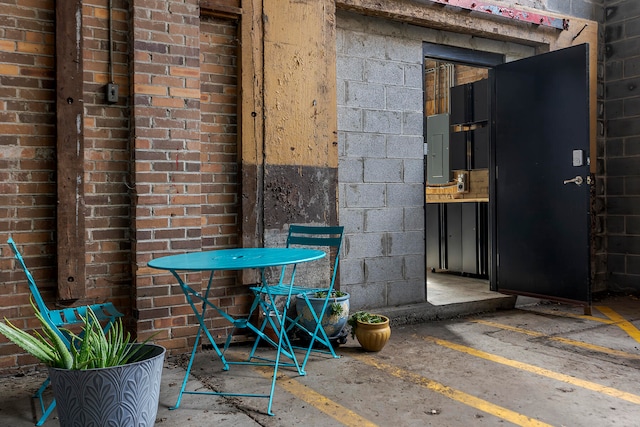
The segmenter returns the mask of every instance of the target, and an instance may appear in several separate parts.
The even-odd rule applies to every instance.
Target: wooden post
[[[85,297],[85,243],[84,186],[83,77],[82,2],[78,0],[57,0],[56,5],[56,104],[57,130],[57,241],[58,297],[63,300],[76,299]]]

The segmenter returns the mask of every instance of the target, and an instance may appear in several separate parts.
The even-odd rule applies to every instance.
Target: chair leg
[[[38,419],[36,413],[34,413],[36,420],[37,418],[36,426],[40,426],[44,424],[48,417],[52,412],[56,405],[55,399],[52,400],[47,407],[45,404],[43,394],[50,383],[50,378],[47,378],[35,393],[32,397],[32,399],[37,399],[40,407],[40,411],[42,415]]]
[[[309,309],[311,315],[312,315],[316,325],[314,331],[310,331],[298,323],[298,318],[294,322],[297,326],[308,334],[310,341],[306,349],[304,347],[305,353],[301,366],[304,371],[307,362],[312,351],[316,351],[330,354],[334,358],[340,358],[335,352],[329,338],[323,328],[321,320],[324,316],[324,312],[327,308],[326,304],[323,311],[319,316],[315,311],[311,303],[307,298],[305,294],[304,299],[305,303]],[[314,350],[313,346],[315,342],[322,344],[327,347],[328,351],[318,350]]]

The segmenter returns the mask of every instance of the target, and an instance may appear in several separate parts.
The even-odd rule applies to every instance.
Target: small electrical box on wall
[[[438,115],[427,116],[426,138],[428,146],[427,165],[427,183],[431,185],[436,184],[446,184],[450,182],[449,134],[449,114],[438,114]]]
[[[112,103],[117,103],[118,101],[118,86],[117,84],[109,83],[106,88],[106,94],[107,102]]]
[[[468,176],[469,176],[468,172],[458,172],[456,178],[457,193],[465,193],[469,192]]]

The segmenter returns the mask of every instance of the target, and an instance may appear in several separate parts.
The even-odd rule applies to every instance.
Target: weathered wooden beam
[[[83,75],[82,0],[58,0],[55,5],[56,11],[56,106],[57,128],[57,236],[58,298],[64,300],[83,298],[85,294],[85,210],[84,188]]]
[[[242,14],[242,9],[240,6],[240,0],[201,0],[200,5],[201,13],[227,19],[238,20]]]
[[[264,58],[262,8],[262,2],[258,0],[242,0],[243,15],[240,24],[239,63],[238,68],[241,89],[238,116],[240,122],[238,128],[238,150],[240,154],[242,183],[241,212],[242,212],[241,231],[243,247],[259,247],[263,245],[263,201],[262,197],[264,165],[264,113],[263,109],[264,73]],[[247,283],[259,279],[254,275],[244,274],[243,279]]]
[[[551,27],[561,30],[567,30],[569,27],[569,20],[567,19],[550,16],[525,10],[518,9],[510,7],[505,7],[476,0],[427,0],[435,3],[449,6],[453,6],[461,9],[473,12],[480,12],[533,24]]]

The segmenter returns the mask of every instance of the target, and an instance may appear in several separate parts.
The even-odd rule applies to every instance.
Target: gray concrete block
[[[636,38],[631,38],[616,42],[608,43],[606,47],[607,49],[607,59],[615,59],[613,60],[629,58],[636,56],[638,51],[640,51],[640,39]]]
[[[385,91],[386,99],[385,108],[391,110],[397,110],[417,112],[422,112],[423,91],[421,89],[411,88],[404,88],[390,87],[388,86]]]
[[[606,164],[607,176],[615,176],[640,175],[640,157],[626,157],[622,158],[610,158],[606,160]]]
[[[345,249],[346,249],[345,257],[349,259],[368,258],[373,258],[387,255],[386,246],[386,235],[383,233],[363,233],[359,234],[348,235],[345,237],[346,245]]]
[[[407,255],[411,254],[416,255],[425,255],[425,247],[424,232],[418,231],[410,231],[412,232],[390,233],[388,234],[389,238],[389,256]]]
[[[421,159],[404,159],[404,172],[403,181],[406,183],[424,183],[424,162],[421,157]]]
[[[345,154],[350,157],[371,158],[382,158],[386,157],[387,151],[386,136],[381,134],[350,133],[346,135],[346,147]]]
[[[635,19],[631,19],[625,22],[624,25],[624,32],[627,37],[635,37],[639,35],[640,35],[640,22],[636,16]]]
[[[628,117],[631,116],[636,116],[640,115],[640,97],[635,97],[633,98],[625,99],[623,105],[624,103],[624,116]]]
[[[399,159],[364,159],[364,181],[372,183],[388,183],[392,182],[396,183],[403,182],[403,160]]]
[[[343,290],[350,293],[350,312],[352,313],[359,310],[363,310],[376,307],[386,307],[386,283],[363,282],[363,283],[345,286]]]
[[[607,197],[607,215],[640,215],[640,196],[623,196],[619,197]],[[609,237],[609,249],[610,249],[616,246],[611,246],[611,237]],[[633,252],[636,253],[640,253],[640,252]],[[640,236],[638,236],[639,240]]]
[[[625,140],[625,151],[624,149],[625,154],[629,156],[633,156],[640,155],[640,136],[635,136],[637,137],[627,138]]]
[[[364,231],[369,232],[399,232],[404,230],[404,208],[392,208],[378,209],[369,209],[365,211]]]
[[[355,284],[361,284],[365,282],[364,267],[364,259],[341,259],[340,264],[340,284],[341,290],[351,293],[348,289],[349,286]]]
[[[631,17],[635,17],[640,16],[640,2],[634,1],[621,1],[606,7],[605,12],[605,23],[608,24],[627,20]],[[557,1],[562,1],[560,0],[554,0]]]
[[[336,84],[336,95],[337,105],[346,105],[346,82],[343,80],[339,79]]]
[[[404,77],[405,87],[417,88],[422,90],[423,84],[422,65],[412,64],[404,64]]]
[[[337,111],[338,109],[338,130],[345,131],[363,131],[363,117],[362,110],[358,108],[353,108],[342,106],[338,106]]]
[[[346,184],[341,183],[343,182],[339,182],[337,187],[338,189],[338,205],[339,211],[346,208]],[[339,223],[341,223],[342,219],[339,215]]]
[[[352,57],[369,58],[374,58],[385,59],[385,48],[386,42],[385,37],[378,35],[361,33],[357,32],[352,32],[345,30],[344,39],[341,53],[346,56]]]
[[[619,236],[615,235],[613,236],[609,236],[608,241],[608,251],[610,254],[617,253],[640,255],[640,236],[627,236],[629,235]]]
[[[349,134],[348,132],[340,131],[337,132],[338,146],[338,153],[339,157],[344,157],[346,154],[346,143],[347,137]]]
[[[416,207],[405,207],[403,211],[404,213],[404,227],[405,231],[425,231],[425,209],[423,205]]]
[[[426,280],[425,265],[425,261],[424,257],[421,253],[420,255],[408,255],[404,257],[404,278],[408,280],[417,280],[423,282]]]
[[[383,184],[347,184],[345,188],[345,192],[344,196],[346,200],[345,206],[353,208],[354,207],[369,208],[382,207],[386,205],[386,186]]]
[[[548,10],[555,12],[569,14],[571,11],[571,1],[563,0],[547,0],[547,6]]]
[[[359,158],[351,158],[347,157],[345,158],[339,159],[338,172],[338,178],[339,182],[346,183],[364,183],[364,169],[363,160]]]
[[[401,258],[397,257],[393,258],[389,257],[381,257],[379,258],[367,258],[365,261],[365,277],[368,282],[378,282],[399,281],[403,281],[403,263]]]
[[[341,79],[352,81],[357,81],[364,82],[366,60],[363,58],[353,57],[342,55],[338,55],[336,61],[336,69],[337,75]]]
[[[363,232],[365,228],[365,214],[366,210],[358,209],[342,208],[339,213],[340,219],[339,224],[344,227],[345,233],[350,234]]]
[[[402,124],[402,134],[407,135],[422,136],[423,134],[424,119],[422,111],[414,112],[407,111],[403,113]]]
[[[630,216],[626,218],[625,219],[625,229],[627,233],[631,234],[640,235],[640,216]]]
[[[387,285],[388,292],[387,296],[388,306],[398,306],[402,305],[422,302],[426,301],[426,285],[424,280],[412,280],[408,281],[392,282]]]
[[[415,184],[389,184],[387,187],[387,202],[388,206],[411,206],[415,207],[424,205],[424,186],[421,182]]]
[[[388,37],[385,44],[386,52],[386,58],[393,61],[397,61],[410,64],[422,64],[423,59],[422,56],[422,41],[418,39],[413,39],[393,37]]]
[[[349,107],[356,107],[372,109],[379,109],[384,107],[385,101],[385,93],[384,86],[375,84],[347,81],[345,84],[345,105]]]
[[[611,235],[616,234],[620,234],[625,232],[625,217],[617,215],[608,215],[606,221],[606,232]]]
[[[624,185],[626,195],[635,196],[640,195],[640,176],[636,175],[634,176],[629,176],[625,177],[625,187]],[[629,233],[632,234],[640,234],[640,233]]]
[[[363,110],[363,131],[373,133],[396,134],[401,133],[402,127],[402,113],[398,111],[370,110]]]
[[[623,61],[623,68],[624,78],[632,78],[640,76],[640,58],[636,57],[632,58],[628,58]],[[607,80],[610,80],[609,76],[607,76]]]
[[[404,79],[404,68],[402,63],[382,60],[367,60],[364,66],[364,80],[367,82],[395,86],[401,86],[405,84]]]
[[[387,150],[386,157],[393,158],[422,159],[424,151],[423,136],[401,135],[389,135],[386,137],[387,145]]]

